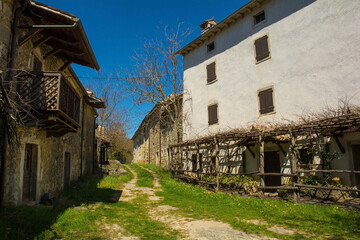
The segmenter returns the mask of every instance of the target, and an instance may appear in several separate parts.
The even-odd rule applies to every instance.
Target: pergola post
[[[295,151],[295,138],[290,132],[291,144],[290,148],[291,150],[291,173],[297,175],[293,177],[293,186],[296,187],[296,183],[297,184],[301,183],[298,181],[300,180],[299,175],[297,169],[297,157]],[[293,199],[294,203],[298,203],[300,200],[300,196],[299,189],[293,191]]]
[[[263,187],[265,187],[265,181],[264,177],[266,177],[262,174],[264,174],[264,164],[265,160],[264,159],[265,147],[265,143],[263,138],[260,134],[259,139],[259,148],[260,152],[259,157],[259,163],[260,181],[260,185],[262,193],[263,195],[265,191]]]
[[[199,181],[200,179],[200,172],[201,168],[200,163],[200,156],[199,145],[197,144],[195,144],[196,150],[197,166],[197,177]]]
[[[215,143],[216,150],[215,148],[215,155],[216,153],[215,158],[216,162],[215,166],[216,172],[216,190],[219,191],[219,144],[215,137],[214,139]]]

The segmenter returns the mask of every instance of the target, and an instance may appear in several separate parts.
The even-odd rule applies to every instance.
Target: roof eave
[[[252,12],[253,9],[259,6],[263,2],[267,0],[251,0],[221,21],[217,24],[209,29],[208,31],[202,34],[198,37],[176,52],[176,54],[180,54],[184,56],[189,52],[203,44],[205,41],[214,36],[219,32],[226,28],[231,24],[237,21],[240,17],[244,17],[245,14],[248,13]],[[254,4],[258,5],[254,7],[251,6]]]

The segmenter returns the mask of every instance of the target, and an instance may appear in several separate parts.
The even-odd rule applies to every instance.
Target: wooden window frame
[[[206,71],[207,81],[207,85],[209,85],[217,81],[218,79],[217,80],[216,67],[216,61],[214,61],[206,65]],[[214,71],[215,79],[213,79],[209,81],[208,78],[209,80],[209,75],[208,70],[209,72],[208,67],[212,64],[214,64]]]
[[[263,35],[259,37],[258,36],[255,40],[254,38],[253,44],[254,48],[253,46],[254,51],[255,63],[258,64],[268,60],[271,59],[272,55],[271,56],[270,40],[269,34],[268,33]],[[262,38],[264,37],[267,36],[267,42],[269,54],[268,56],[260,60],[257,60],[256,46],[255,43],[257,40]]]
[[[264,88],[258,90],[257,92],[258,104],[258,110],[260,118],[262,116],[271,115],[276,113],[275,103],[274,88],[275,87],[272,86]],[[269,112],[263,113],[261,113],[261,109],[260,96],[258,96],[262,93],[261,92],[269,91],[267,90],[272,90],[271,94],[272,98],[272,104],[273,110]]]
[[[208,126],[211,126],[219,124],[219,116],[218,111],[219,113],[218,108],[218,103],[216,103],[208,105]],[[210,107],[214,107],[212,106],[216,106],[216,122],[210,122]]]

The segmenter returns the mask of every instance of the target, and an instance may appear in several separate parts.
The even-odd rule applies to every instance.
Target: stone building
[[[196,168],[197,156],[204,157],[197,162],[211,162],[214,150],[202,149],[198,155],[194,149],[196,140],[228,132],[237,129],[257,130],[264,126],[270,127],[281,122],[296,122],[307,113],[319,113],[327,109],[338,109],[340,100],[348,99],[353,105],[360,106],[360,86],[359,82],[360,68],[360,32],[357,24],[360,20],[360,1],[320,0],[289,1],[284,0],[252,0],[217,24],[213,18],[201,24],[201,35],[182,48],[178,53],[183,56],[184,78],[183,114],[187,119],[183,123],[183,138],[185,142],[192,142],[193,153],[183,157],[184,167],[188,169]],[[341,151],[341,157],[333,162],[333,167],[339,169],[360,170],[360,134],[355,126],[351,131],[338,130],[323,132],[330,151]],[[261,156],[259,141],[239,138],[233,144],[238,159],[231,163],[235,166],[229,171],[244,172],[255,172],[261,168],[259,160]],[[289,154],[290,140],[269,140],[265,141],[265,172],[290,172]],[[359,178],[354,175],[340,175],[344,183],[351,185],[360,185]],[[275,184],[279,184],[280,177],[276,177]],[[227,164],[223,166],[220,159],[220,166],[229,169]],[[219,153],[226,154],[224,148]]]
[[[133,163],[150,163],[155,164],[159,166],[169,167],[170,153],[168,148],[169,144],[175,143],[176,141],[175,131],[174,124],[170,124],[167,116],[167,112],[161,109],[162,103],[157,103],[153,108],[146,116],[135,133],[132,138],[133,142]],[[177,101],[181,107],[182,94],[178,94],[176,102]],[[180,126],[177,132],[181,132]],[[181,133],[178,140],[181,141]]]
[[[98,64],[79,18],[67,12],[30,0],[1,0],[0,5],[0,65],[3,90],[0,96],[3,104],[7,98],[14,102],[18,113],[16,117],[17,126],[13,132],[9,132],[9,123],[1,132],[1,142],[4,147],[1,152],[1,199],[8,204],[17,204],[38,203],[43,196],[54,197],[65,188],[69,187],[70,183],[82,176],[93,172],[96,162],[94,157],[95,149],[95,129],[97,113],[96,108],[105,107],[103,101],[90,95],[83,86],[70,65],[74,63],[89,67],[98,70]],[[2,122],[6,122],[3,111]]]

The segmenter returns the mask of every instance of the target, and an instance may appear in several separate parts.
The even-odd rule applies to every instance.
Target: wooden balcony
[[[18,72],[16,75],[17,101],[21,107],[22,117],[23,121],[26,126],[36,126],[41,130],[45,130],[48,136],[60,137],[69,132],[76,132],[79,127],[80,113],[80,98],[66,78],[59,72]]]

